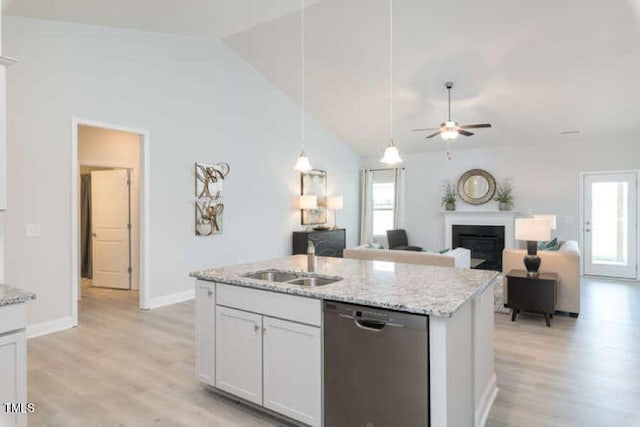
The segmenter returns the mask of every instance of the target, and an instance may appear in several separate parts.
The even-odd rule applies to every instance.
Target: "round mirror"
[[[466,172],[458,181],[458,192],[462,200],[473,205],[478,205],[486,203],[493,198],[496,188],[496,183],[494,177],[486,171],[479,169],[474,169]]]

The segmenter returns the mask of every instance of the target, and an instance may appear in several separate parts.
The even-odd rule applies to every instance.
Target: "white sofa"
[[[578,244],[576,241],[561,242],[561,248],[557,251],[538,251],[538,255],[541,259],[540,272],[554,272],[559,274],[559,282],[557,294],[556,310],[570,313],[576,317],[580,311],[580,252]],[[527,253],[525,249],[505,249],[503,252],[503,271],[505,275],[511,270],[525,270],[523,260]],[[506,278],[503,278],[503,288],[504,302],[508,301],[508,295]]]
[[[470,268],[470,250],[463,248],[457,248],[443,254],[430,252],[381,249],[369,248],[365,245],[345,249],[343,255],[346,258],[366,260],[387,261],[399,263],[430,265],[460,268]]]

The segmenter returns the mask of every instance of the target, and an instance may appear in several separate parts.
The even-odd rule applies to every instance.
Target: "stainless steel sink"
[[[307,273],[301,272],[299,273],[281,270],[269,269],[243,275],[243,277],[273,282],[278,282],[302,286],[307,286],[311,287],[327,285],[342,280],[340,277],[324,276],[318,275],[314,273]]]
[[[264,271],[260,271],[253,273],[244,275],[244,277],[261,280],[276,282],[288,282],[301,276],[291,272],[275,270],[266,270]]]
[[[305,277],[299,278],[295,280],[289,281],[288,283],[296,285],[313,287],[318,286],[322,286],[337,282],[342,279],[334,278],[319,277],[317,276],[312,276],[310,277]]]

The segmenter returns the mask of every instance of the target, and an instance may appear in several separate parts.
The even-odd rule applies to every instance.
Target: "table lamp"
[[[527,255],[524,259],[524,263],[529,277],[537,277],[541,261],[540,257],[537,254],[537,241],[549,241],[551,236],[552,222],[546,218],[537,218],[517,218],[515,221],[515,238],[518,240],[523,240],[527,242]]]
[[[317,207],[317,196],[313,195],[302,195],[300,196],[299,197],[299,207],[302,211],[307,210],[316,209]],[[306,230],[309,231],[312,229],[310,228],[308,224]]]
[[[334,224],[332,228],[334,230],[338,228],[337,221],[337,210],[339,210],[343,208],[343,197],[341,196],[331,196],[327,198],[327,208],[333,210],[334,214]]]

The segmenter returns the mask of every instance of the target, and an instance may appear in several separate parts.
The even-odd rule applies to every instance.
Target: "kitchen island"
[[[494,369],[493,330],[493,284],[497,277],[497,272],[372,261],[319,257],[316,273],[306,274],[307,256],[293,256],[272,260],[212,269],[191,273],[196,279],[196,364],[198,378],[218,391],[269,411],[309,425],[325,425],[326,416],[323,402],[327,402],[328,385],[324,377],[325,323],[323,304],[338,302],[424,317],[427,327],[424,338],[427,358],[425,364],[426,424],[434,426],[480,426],[484,424],[497,391]],[[321,286],[300,286],[299,277],[318,277],[332,283]],[[353,360],[354,367],[375,355],[363,354]]]

